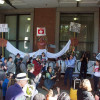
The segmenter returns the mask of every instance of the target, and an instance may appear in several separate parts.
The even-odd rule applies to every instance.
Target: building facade
[[[69,39],[74,37],[74,33],[69,31],[70,23],[71,22],[79,23],[81,24],[81,28],[80,33],[75,33],[75,36],[78,40],[79,41],[77,47],[75,47],[75,51],[78,53],[81,51],[88,51],[91,53],[96,53],[100,52],[100,38],[99,40],[100,34],[100,29],[99,27],[100,23],[99,18],[100,20],[100,14],[99,16],[100,9],[97,7],[74,7],[70,7],[66,8],[42,8],[26,9],[8,10],[0,10],[0,23],[8,23],[9,31],[9,33],[4,33],[5,39],[9,40],[15,47],[24,52],[32,52],[37,50],[38,49],[37,46],[35,36],[36,38],[36,31],[37,27],[46,27],[47,42],[49,46],[51,44],[56,46],[56,48],[51,48],[53,47],[48,46],[48,50],[51,52],[57,52],[61,50],[67,42]],[[5,49],[5,55],[9,54]]]

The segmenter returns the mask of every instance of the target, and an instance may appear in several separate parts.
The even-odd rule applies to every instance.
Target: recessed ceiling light
[[[78,1],[82,1],[80,0],[75,0]]]
[[[73,18],[75,22],[77,20],[79,19],[76,17]]]
[[[0,0],[0,4],[4,4],[4,0]]]
[[[32,18],[27,18],[28,21],[32,20],[30,19]]]

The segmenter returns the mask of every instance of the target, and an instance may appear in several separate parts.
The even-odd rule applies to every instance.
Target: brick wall
[[[1,14],[0,17],[0,24],[3,23],[4,23],[4,15]],[[0,54],[2,54],[2,47],[0,47]],[[2,34],[0,34],[0,39],[2,36]]]
[[[34,25],[33,23],[34,27],[34,40],[33,38],[34,42],[34,46],[33,47],[34,51],[38,49],[37,46],[36,41],[35,43],[36,29],[38,27],[46,27],[46,33],[48,41],[48,44],[55,44],[55,31],[56,17],[56,8],[37,8],[35,9],[34,10]],[[50,52],[54,52],[54,49],[50,48],[49,49]]]

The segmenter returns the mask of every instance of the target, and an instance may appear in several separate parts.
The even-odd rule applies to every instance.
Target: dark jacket
[[[33,81],[35,77],[32,72],[31,74],[28,70],[28,78],[33,79]]]
[[[92,92],[86,91],[87,90],[78,89],[77,94],[77,100],[95,100],[94,96],[93,96]]]
[[[5,100],[26,100],[25,94],[24,93],[22,89],[22,87],[20,87],[16,82],[15,84],[11,86],[7,89],[6,96]]]

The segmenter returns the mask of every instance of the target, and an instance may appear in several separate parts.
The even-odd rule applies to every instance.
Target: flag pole
[[[3,42],[2,45],[2,55],[4,58],[4,51]],[[3,31],[2,33],[2,41],[3,39]]]

